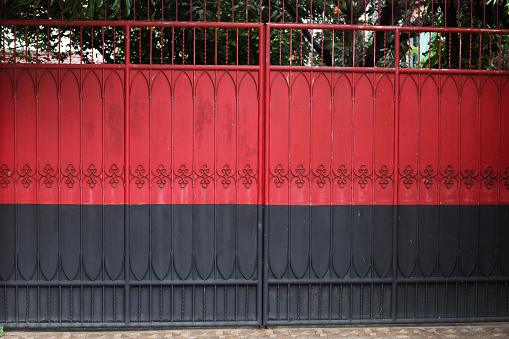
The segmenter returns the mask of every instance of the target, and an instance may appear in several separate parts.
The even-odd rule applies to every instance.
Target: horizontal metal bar
[[[340,284],[356,284],[387,283],[392,283],[394,280],[391,278],[350,278],[348,279],[268,279],[267,282],[270,285],[298,285],[309,284],[313,285]]]
[[[396,281],[397,284],[422,284],[445,283],[478,283],[509,282],[509,277],[433,277],[425,278],[419,277],[421,278],[397,278]]]
[[[266,325],[271,326],[281,326],[304,325],[344,325],[367,324],[396,324],[427,323],[441,323],[486,322],[505,322],[509,320],[509,317],[472,317],[468,318],[423,318],[401,319],[391,320],[393,319],[377,319],[373,318],[369,319],[360,319],[338,320],[331,319],[315,320],[268,320]]]
[[[259,281],[247,280],[188,280],[184,281],[172,280],[155,280],[135,281],[129,280],[129,286],[205,286],[203,285],[210,286],[210,285],[217,286],[228,286],[237,285],[242,286],[251,285],[256,286]],[[63,287],[96,286],[100,287],[105,286],[105,287],[112,286],[126,286],[126,281],[0,281],[0,287],[57,287],[61,286]]]
[[[267,282],[270,285],[324,285],[331,284],[335,285],[344,284],[382,284],[395,282],[398,284],[419,284],[450,283],[479,283],[502,282],[509,282],[509,277],[433,277],[425,278],[419,277],[421,278],[398,278],[395,280],[392,278],[359,278],[337,279],[268,279]]]
[[[483,75],[509,75],[509,71],[503,70],[502,71],[496,70],[484,70],[462,69],[430,69],[422,68],[418,69],[412,68],[400,68],[399,73],[409,73],[416,74],[414,73],[429,74],[463,74],[470,75],[468,74]]]
[[[264,25],[260,23],[248,22],[216,22],[210,21],[206,22],[164,21],[138,21],[116,20],[79,20],[75,21],[55,20],[50,20],[46,19],[40,20],[8,19],[6,20],[0,20],[0,26],[20,25],[21,26],[50,26],[54,27],[59,26],[84,26],[88,27],[93,26],[116,27],[179,27],[226,28],[244,28],[259,29]]]
[[[364,73],[395,73],[395,68],[351,67],[341,67],[319,66],[318,67],[312,66],[269,66],[269,70],[274,71],[294,71],[305,72],[309,71],[326,72],[341,72]],[[482,75],[509,75],[509,71],[503,70],[502,71],[496,70],[451,69],[430,69],[422,68],[418,69],[414,68],[400,68],[399,73],[409,73],[416,74],[414,73],[427,74],[463,74],[467,75],[471,74]]]
[[[310,29],[333,30],[345,30],[368,31],[377,31],[422,32],[462,33],[470,33],[493,34],[509,34],[509,29],[498,29],[476,28],[450,27],[410,26],[392,26],[370,25],[333,24],[321,24],[299,23],[268,23],[267,25],[269,29]]]
[[[126,66],[123,64],[74,64],[62,63],[58,64],[48,63],[47,64],[43,63],[0,63],[0,69],[5,68],[14,69],[19,68],[24,69],[28,68],[35,69],[33,68],[42,69],[116,69],[123,70]]]
[[[0,287],[82,287],[122,287],[126,285],[126,281],[0,281]]]
[[[203,70],[236,71],[258,71],[262,68],[260,66],[234,65],[177,65],[165,64],[161,65],[149,64],[129,64],[128,68],[139,70],[147,70],[151,69],[160,70]],[[0,63],[0,69],[4,68],[7,69],[27,69],[25,68],[38,69],[115,69],[124,70],[127,66],[124,64],[70,64],[62,63],[58,64],[30,63]]]
[[[0,25],[41,26],[93,26],[116,27],[185,27],[208,28],[243,28],[260,29],[263,25],[262,23],[246,22],[220,22],[162,21],[138,21],[116,20],[79,20],[75,21],[55,20],[50,20],[8,19],[6,20],[0,20]],[[311,29],[334,30],[378,31],[422,32],[463,33],[498,34],[509,34],[509,29],[475,28],[457,27],[413,26],[391,26],[369,25],[334,24],[288,23],[267,23],[268,29]]]
[[[167,69],[172,70],[201,70],[238,71],[258,71],[262,68],[260,66],[236,65],[163,65],[159,65],[151,64],[153,65],[145,64],[131,64],[128,66],[132,69],[141,69],[139,70],[148,69],[152,69],[163,70]]]
[[[130,321],[131,326],[123,326],[124,322],[112,322],[90,323],[81,322],[77,323],[64,322],[60,323],[50,323],[46,322],[32,323],[23,322],[17,323],[4,323],[4,331],[6,330],[20,328],[30,328],[34,329],[41,328],[57,328],[64,330],[67,328],[79,329],[94,328],[108,329],[108,331],[122,330],[123,331],[131,329],[134,330],[140,327],[147,328],[158,328],[159,330],[163,327],[173,327],[177,326],[182,327],[195,326],[193,327],[200,326],[214,327],[221,326],[259,326],[262,324],[257,321],[222,321],[220,319],[208,322],[203,321],[197,322],[188,321],[190,322],[140,322]]]
[[[260,282],[253,280],[194,280],[178,281],[172,280],[150,281],[133,281],[129,281],[129,285],[134,286],[165,286],[163,285],[172,286],[209,286],[233,286],[237,285],[242,286],[256,286]]]
[[[273,66],[269,66],[269,71],[308,71],[331,72],[347,72],[370,73],[394,73],[396,68],[384,68],[362,67],[342,67],[320,66],[283,66],[275,65]]]

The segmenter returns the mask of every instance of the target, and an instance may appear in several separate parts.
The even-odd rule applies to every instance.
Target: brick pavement
[[[213,338],[222,339],[245,338],[272,338],[281,339],[304,338],[460,338],[464,339],[479,338],[509,338],[509,323],[485,323],[481,324],[430,326],[378,326],[360,327],[354,326],[332,327],[278,327],[266,329],[246,328],[221,328],[187,329],[156,330],[104,331],[91,330],[87,331],[66,331],[58,332],[34,331],[6,330],[2,339],[22,338],[27,339],[106,339],[143,338],[187,338],[192,339]]]

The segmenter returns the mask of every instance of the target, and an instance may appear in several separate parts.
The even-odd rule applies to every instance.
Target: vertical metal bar
[[[83,49],[82,36],[83,38],[82,30],[82,26],[80,26],[80,64],[84,63],[83,62],[83,56],[82,51],[83,53]],[[80,73],[81,75],[81,71],[80,69]],[[126,57],[127,59],[127,56]],[[80,83],[81,85],[81,82]]]
[[[104,40],[105,40],[104,37],[104,26],[102,26],[102,62],[104,65],[105,61],[105,55]],[[59,29],[60,31],[60,26]]]
[[[91,29],[91,50],[92,60],[92,64],[96,63],[94,61],[94,26],[92,26]],[[48,45],[49,43],[49,36],[48,38]]]
[[[438,33],[439,39],[439,57],[438,61],[439,69],[441,69],[441,32]]]
[[[334,67],[335,65],[335,31],[333,28],[332,33],[332,61],[331,66]]]
[[[397,314],[397,268],[398,262],[397,258],[398,222],[398,198],[399,176],[399,100],[400,82],[399,65],[400,53],[399,49],[400,41],[400,33],[399,29],[395,29],[395,57],[394,64],[395,68],[394,111],[394,154],[393,158],[394,164],[393,201],[394,209],[393,236],[392,253],[393,257],[392,264],[393,270],[392,274],[393,282],[392,281],[391,310],[392,320],[395,321]]]
[[[106,272],[105,266],[106,262],[105,257],[105,240],[106,236],[105,229],[105,185],[104,178],[101,182],[101,187],[102,191],[101,198],[101,218],[102,216],[101,224],[101,266],[102,266],[100,275],[102,280],[105,280]],[[105,82],[104,69],[102,69],[101,74],[101,97],[102,103],[101,107],[102,111],[101,126],[101,163],[102,161],[101,168],[105,169],[106,162],[105,155],[105,142],[106,138],[105,127],[106,123],[105,122],[106,113],[105,104]],[[101,300],[102,312],[102,320],[104,323],[104,285],[102,289],[103,292]],[[104,47],[103,49],[103,62],[104,60]],[[103,40],[104,42],[104,35]]]
[[[2,26],[2,51],[4,61],[5,59],[5,54],[6,56],[5,49],[5,26]],[[38,37],[38,31],[37,32],[37,36],[36,40]],[[37,25],[37,30],[38,30],[38,26]],[[37,48],[37,53],[38,51],[38,47]],[[38,39],[37,42],[38,43]],[[38,46],[38,44],[36,45]]]
[[[28,36],[27,32],[28,26],[25,26],[25,63],[29,62],[28,61]],[[58,60],[60,60],[60,43],[59,46],[59,56]],[[59,43],[60,41],[60,34],[58,35],[59,39]]]
[[[352,67],[355,67],[355,62],[356,62],[355,58],[356,42],[356,32],[354,29],[352,32],[352,63]]]
[[[16,45],[17,41],[16,32],[16,25],[14,25],[14,63],[16,63],[16,49],[17,51]],[[48,50],[49,52],[49,47]],[[48,35],[49,37],[49,34]]]
[[[269,200],[269,164],[270,156],[269,152],[270,130],[269,126],[270,120],[270,30],[270,26],[266,24],[260,27],[260,45],[265,47],[260,49],[259,54],[260,69],[263,74],[263,78],[264,88],[260,87],[260,94],[264,100],[259,105],[264,105],[264,112],[260,111],[259,116],[261,116],[260,126],[264,126],[264,130],[261,130],[259,136],[260,143],[259,148],[259,153],[264,150],[263,154],[260,158],[261,162],[259,166],[264,171],[259,170],[259,176],[261,183],[259,186],[259,200],[266,210]],[[268,256],[267,236],[268,214],[264,209],[263,216],[264,223],[259,222],[259,234],[263,234],[263,238],[260,238],[263,252],[263,272],[262,276],[264,285],[260,285],[260,292],[263,292],[263,304],[262,302],[263,312],[262,325],[266,325],[268,321],[268,294],[269,286],[267,282],[269,269]],[[261,288],[263,286],[263,291]]]
[[[40,111],[39,94],[39,88],[38,84],[39,78],[39,71],[37,68],[35,71],[35,81],[34,86],[36,98],[35,103],[36,114],[35,115],[35,127],[36,125],[35,133],[36,151],[35,170],[35,174],[38,175],[39,173],[39,162],[40,158],[39,151],[39,124],[40,120],[39,115]],[[36,180],[36,211],[35,209],[36,217],[36,237],[37,241],[36,258],[36,274],[37,280],[41,280],[41,263],[40,252],[41,246],[40,233],[39,211],[40,197],[40,189],[39,182],[40,181]],[[40,323],[40,290],[38,285],[37,290],[37,297],[36,301],[37,305],[37,322]],[[27,317],[26,321],[29,322],[29,300],[28,302],[29,289],[27,285]]]
[[[502,34],[499,34],[499,57],[498,70],[501,70],[501,66],[502,48]],[[461,61],[461,47],[460,49],[460,63]],[[460,35],[460,43],[461,41],[461,33]]]
[[[479,34],[479,54],[478,65],[478,69],[480,70],[483,68],[481,67],[482,61],[482,34]]]
[[[124,91],[124,177],[124,207],[125,205],[124,216],[124,251],[125,255],[124,260],[124,277],[125,281],[124,302],[124,316],[125,324],[129,326],[130,320],[130,290],[129,281],[130,269],[129,271],[130,264],[129,257],[130,253],[129,240],[130,224],[129,215],[130,193],[129,187],[130,161],[130,130],[129,126],[130,122],[130,25],[126,23],[125,30],[125,62]]]

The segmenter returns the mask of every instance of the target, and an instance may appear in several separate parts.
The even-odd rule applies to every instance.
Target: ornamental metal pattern
[[[28,164],[24,164],[22,168],[18,171],[16,172],[18,176],[18,179],[25,188],[29,188],[32,182],[32,178],[33,180],[37,174],[33,173],[31,168]]]
[[[331,172],[332,174],[333,172],[334,177],[332,181],[338,184],[339,187],[342,188],[346,187],[348,181],[351,181],[351,175],[346,166],[344,165],[340,165],[336,172],[333,168]]]
[[[354,175],[357,182],[361,188],[366,188],[371,180],[371,174],[368,168],[364,165],[362,165],[358,170],[356,173],[354,170]],[[381,182],[381,186],[383,187],[383,185]]]
[[[158,187],[162,189],[163,188],[171,181],[171,174],[167,174],[168,170],[161,164],[160,164],[155,171],[156,172],[152,171],[152,180],[156,180],[155,181]]]
[[[105,177],[107,177],[106,181],[110,184],[112,188],[116,188],[120,183],[122,181],[123,183],[123,172],[119,169],[117,164],[112,164],[108,170],[108,171],[104,173]]]
[[[274,171],[270,171],[271,180],[273,180],[276,186],[276,187],[281,188],[285,182],[285,179],[288,180],[287,174],[285,174],[285,170],[281,164],[279,164],[272,170]]]
[[[46,188],[51,188],[55,182],[56,180],[56,175],[58,175],[58,173],[52,168],[50,164],[46,164],[42,171],[42,172],[43,173],[39,172],[39,176]]]
[[[257,183],[257,175],[249,164],[245,165],[240,171],[232,169],[226,164],[214,173],[207,165],[203,165],[191,175],[186,165],[177,166],[177,170],[172,170],[160,165],[149,173],[142,165],[136,165],[130,174],[130,180],[134,180],[134,186],[141,189],[151,181],[161,189],[175,181],[181,188],[186,188],[188,184],[197,185],[207,189],[210,184],[220,185],[227,189],[234,183],[239,182],[248,188]],[[32,173],[31,167],[26,164],[18,171],[11,171],[7,164],[1,164],[0,169],[0,186],[7,189],[12,181],[19,181],[23,187],[29,188],[33,180],[41,181],[46,188],[50,188],[57,183],[72,188],[83,180],[84,184],[91,188],[95,188],[105,178],[104,183],[116,188],[122,185],[124,178],[123,171],[116,164],[112,164],[107,171],[99,169],[93,164],[83,171],[81,180],[79,171],[73,164],[69,164],[60,170],[55,170],[51,164],[46,164],[42,170],[37,173]],[[460,172],[461,179],[458,187],[473,188],[478,177],[478,172],[472,169],[455,170],[450,164],[437,179],[437,171],[427,164],[422,171],[417,172],[408,164],[400,174],[400,178],[405,188],[410,188],[419,181],[425,189],[431,189],[436,183],[440,183],[448,189],[452,188]],[[320,165],[314,170],[308,170],[302,165],[298,165],[295,169],[290,171],[292,178],[291,182],[298,188],[302,188],[306,183],[316,182],[318,188],[323,188],[329,183],[335,183],[341,188],[345,188],[351,180],[351,175],[346,166],[342,164],[335,169],[328,170],[324,165]],[[492,166],[487,166],[482,173],[481,180],[487,189],[492,189],[498,182],[509,190],[509,168],[503,169],[500,173],[496,173]],[[389,171],[388,166],[382,165],[375,173],[375,180],[382,189],[392,187],[393,173]],[[354,172],[354,182],[362,189],[369,188],[369,182],[373,177],[367,166],[363,165]],[[288,178],[286,171],[280,163],[271,173],[271,179],[277,187],[281,188]],[[314,179],[308,181],[309,172]]]
[[[472,169],[465,169],[464,171],[463,169],[462,180],[464,183],[466,188],[469,189],[473,187],[478,179],[477,180],[478,175],[476,171]]]
[[[211,170],[206,166],[208,165],[202,165],[199,169],[197,173],[195,171],[195,177],[198,178],[199,183],[202,187],[203,188],[207,188],[213,180],[213,175],[211,175]]]
[[[498,176],[494,171],[492,167],[493,166],[487,166],[487,167],[483,172],[481,181],[484,183],[487,189],[491,189],[493,187]]]
[[[258,182],[256,181],[257,175],[257,174],[249,164],[247,164],[238,175],[239,179],[246,188],[251,188],[252,184]]]
[[[330,181],[329,175],[324,165],[319,165],[316,169],[315,171],[311,171],[314,177],[315,182],[317,183],[318,187],[323,188],[327,183],[327,181]]]
[[[419,172],[420,174],[420,179],[424,184],[427,189],[430,189],[434,183],[434,180],[436,180],[436,176],[435,172],[431,166],[427,165],[425,169],[421,172]],[[470,187],[467,186],[469,189],[471,186]]]
[[[393,173],[390,173],[389,170],[386,165],[381,165],[383,166],[379,169],[375,179],[379,184],[381,188],[385,188],[389,186],[389,182],[393,182]]]
[[[409,165],[407,165],[400,174],[400,176],[404,186],[407,188],[410,188],[416,181],[417,174],[414,174],[414,169]]]
[[[443,181],[446,188],[449,189],[454,185],[454,181],[457,180],[457,174],[451,165],[448,165],[444,171],[442,175],[442,181]]]
[[[188,184],[193,183],[199,184],[203,188],[207,188],[212,183],[219,184],[227,190],[232,183],[240,182],[247,188],[258,184],[257,174],[248,163],[238,172],[226,164],[215,173],[204,164],[191,176],[187,167],[181,164],[175,172],[161,165],[149,173],[142,165],[136,165],[130,174],[130,180],[134,182],[134,186],[141,189],[150,181],[155,183],[161,189],[172,182],[177,182],[181,188],[186,188]],[[7,189],[13,180],[19,180],[23,187],[29,188],[33,180],[41,180],[46,188],[50,188],[57,182],[71,188],[81,181],[78,169],[72,164],[68,164],[63,170],[57,171],[50,164],[46,164],[42,171],[33,174],[30,166],[26,164],[17,172],[12,172],[6,164],[2,164],[0,168],[0,186]],[[124,173],[116,164],[112,164],[106,172],[91,163],[88,168],[82,172],[83,182],[91,188],[95,188],[105,178],[105,183],[109,184],[113,189],[123,185]],[[173,176],[169,173],[173,172]]]
[[[61,179],[68,188],[73,188],[76,182],[80,180],[79,173],[81,172],[75,168],[73,164],[68,164],[62,172],[61,170]]]
[[[102,168],[98,169],[94,164],[90,164],[86,169],[82,171],[82,174],[84,178],[84,183],[90,187],[88,188],[95,188],[98,183],[102,183]]]
[[[509,167],[507,168],[506,168],[503,174],[503,176],[501,176],[502,180],[501,181],[506,188],[509,189]]]
[[[0,186],[3,188],[7,188],[9,185],[12,179],[13,175],[9,168],[6,164],[2,164],[0,167]]]

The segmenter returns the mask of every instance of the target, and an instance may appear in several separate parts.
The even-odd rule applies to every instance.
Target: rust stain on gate
[[[165,13],[162,1],[161,21],[139,20],[134,12],[122,20],[41,20],[23,17],[1,20],[2,46],[0,69],[0,119],[0,235],[0,322],[13,327],[39,327],[329,324],[356,323],[509,320],[507,307],[509,272],[509,142],[509,70],[504,57],[509,31],[497,14],[496,28],[477,28],[471,18],[470,27],[436,27],[412,1],[406,1],[402,27],[394,17],[401,4],[380,7],[323,3],[323,19],[313,14],[303,18],[298,6],[286,1],[276,10],[261,4],[255,14],[246,1],[245,17],[235,19],[215,4],[216,21],[190,16],[190,21],[179,21],[178,4],[174,14]],[[150,2],[137,13],[150,13]],[[470,48],[455,51],[457,42]]]

